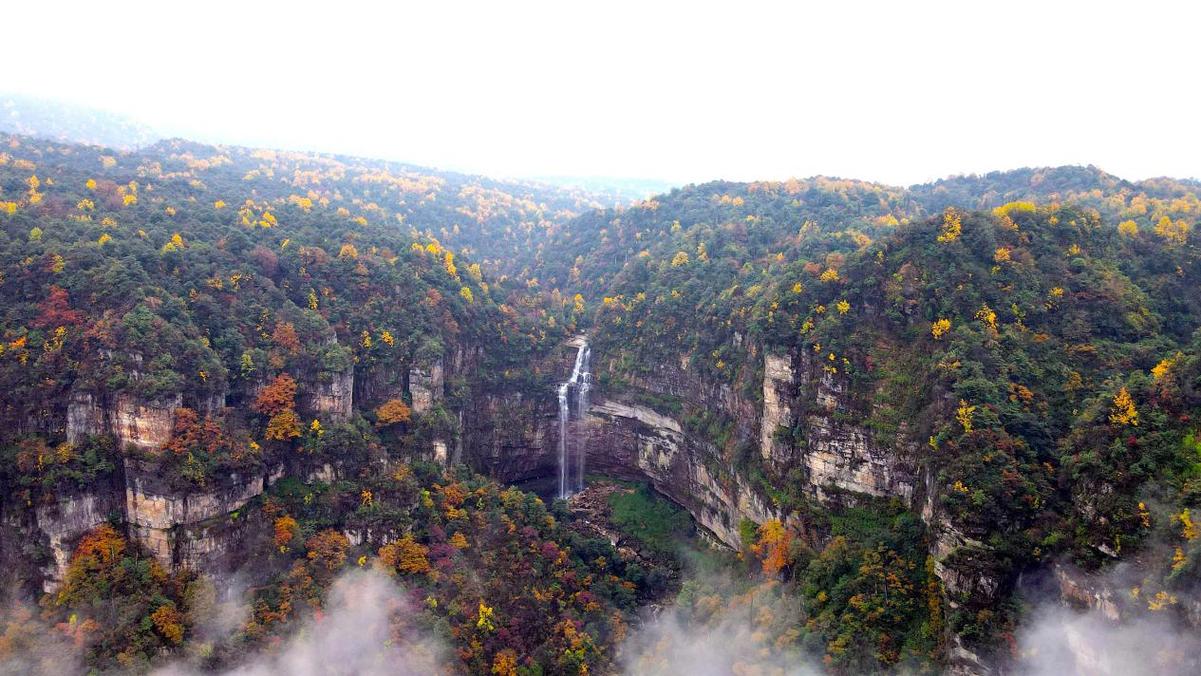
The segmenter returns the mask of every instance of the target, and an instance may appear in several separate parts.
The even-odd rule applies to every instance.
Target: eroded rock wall
[[[261,494],[268,482],[265,475],[231,475],[209,490],[181,492],[173,489],[138,462],[127,459],[125,474],[125,518],[131,535],[151,552],[162,565],[173,568],[184,567],[202,570],[225,568],[224,561],[236,555],[236,548],[240,532],[237,512],[251,500]]]
[[[649,479],[655,489],[687,509],[697,521],[726,545],[735,548],[740,547],[739,523],[744,518],[758,523],[777,516],[776,511],[760,496],[724,461],[715,447],[686,433],[678,420],[645,406],[609,400],[597,400],[591,405],[581,431],[587,438],[587,464],[596,471],[627,478]]]

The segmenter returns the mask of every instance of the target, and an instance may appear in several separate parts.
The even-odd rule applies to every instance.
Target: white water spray
[[[577,391],[576,412],[577,422],[585,417],[588,405],[588,394],[591,388],[590,357],[590,349],[585,338],[581,339],[572,372],[569,380],[561,384],[558,390],[559,416],[559,438],[558,442],[559,470],[558,498],[566,498],[583,488],[584,480],[584,458],[586,449],[584,440],[577,435],[568,434],[572,428],[571,420],[572,414],[570,400],[573,389]],[[570,436],[576,436],[574,447],[569,441]]]

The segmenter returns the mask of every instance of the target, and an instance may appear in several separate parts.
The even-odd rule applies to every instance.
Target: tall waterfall
[[[558,442],[559,470],[558,497],[565,498],[582,489],[584,484],[585,459],[586,445],[581,435],[573,434],[571,398],[573,389],[576,393],[576,406],[575,417],[577,423],[585,418],[588,406],[588,395],[591,388],[590,357],[590,349],[585,338],[581,339],[572,372],[569,380],[561,384],[558,390],[559,416],[559,438]]]

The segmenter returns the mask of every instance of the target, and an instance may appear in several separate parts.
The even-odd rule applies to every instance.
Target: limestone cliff
[[[440,358],[428,365],[412,367],[409,372],[409,390],[411,397],[413,413],[422,414],[429,412],[437,402],[442,399],[444,392],[444,371],[443,360]]]
[[[307,413],[316,418],[332,423],[345,422],[351,418],[353,411],[354,374],[353,370],[344,371],[322,372],[314,379],[305,383],[300,407]]]
[[[698,523],[710,531],[723,543],[734,548],[740,547],[739,523],[744,518],[758,523],[778,515],[776,511],[758,494],[722,459],[718,449],[703,440],[687,434],[677,420],[647,407],[600,399],[590,406],[585,426],[588,439],[588,465],[598,472],[628,478],[647,478],[656,489],[687,509]]]
[[[78,443],[88,436],[110,435],[117,440],[120,448],[128,446],[145,450],[152,450],[165,444],[170,437],[175,410],[183,404],[182,396],[178,394],[159,399],[143,399],[127,392],[118,392],[110,397],[84,391],[74,391],[66,405],[67,441]]]
[[[127,459],[125,463],[125,505],[124,516],[132,536],[149,550],[165,566],[173,568],[184,567],[202,570],[229,568],[220,559],[236,554],[231,543],[237,539],[236,516],[232,516],[249,501],[262,493],[266,484],[266,477],[262,475],[242,476],[234,474],[224,478],[219,485],[207,490],[181,493],[172,489],[139,462]]]
[[[863,423],[864,413],[852,406],[845,384],[837,375],[812,359],[807,352],[798,356],[765,354],[764,385],[764,411],[760,433],[761,456],[778,476],[783,476],[790,467],[801,466],[805,472],[807,492],[818,500],[827,501],[845,493],[884,497],[898,497],[909,503],[913,499],[916,471],[914,445],[901,434],[881,444]]]

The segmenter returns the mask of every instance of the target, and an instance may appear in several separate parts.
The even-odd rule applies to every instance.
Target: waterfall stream
[[[559,468],[558,498],[566,498],[583,488],[584,480],[586,443],[582,436],[576,432],[572,419],[571,396],[574,390],[576,397],[575,418],[577,424],[584,419],[588,406],[588,397],[591,386],[590,359],[590,349],[586,340],[581,338],[572,372],[569,380],[561,384],[558,390],[559,418],[559,438],[558,442]]]

